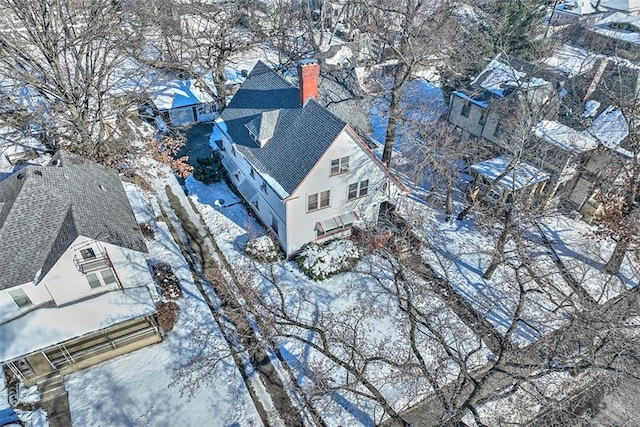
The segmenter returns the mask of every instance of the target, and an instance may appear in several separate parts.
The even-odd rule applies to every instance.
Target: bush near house
[[[179,281],[175,275],[171,266],[165,262],[161,262],[152,267],[153,276],[162,293],[163,298],[167,300],[175,300],[183,297],[183,293]]]
[[[271,237],[264,235],[266,236],[262,236],[251,238],[246,244],[244,250],[247,255],[259,262],[273,262],[278,259],[279,247],[275,241]]]
[[[311,242],[304,245],[296,260],[302,271],[309,277],[314,280],[322,280],[353,268],[360,258],[360,255],[357,247],[351,240],[335,240],[325,245]]]
[[[208,185],[213,183],[220,182],[225,176],[225,172],[222,165],[220,153],[218,151],[214,151],[210,157],[202,158],[197,158],[193,173],[194,178],[203,183]]]
[[[140,229],[143,236],[149,240],[153,240],[155,236],[155,232],[153,226],[150,222],[145,222],[147,223],[139,223]]]
[[[168,301],[163,303],[158,307],[157,314],[158,324],[162,329],[163,331],[168,332],[172,330],[179,315],[180,307],[176,302],[172,301]]]

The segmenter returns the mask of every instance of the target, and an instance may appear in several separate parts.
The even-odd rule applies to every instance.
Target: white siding
[[[286,244],[286,237],[287,233],[286,224],[286,209],[285,204],[273,188],[267,185],[266,192],[262,189],[263,178],[256,169],[251,177],[252,167],[237,149],[234,156],[231,144],[227,138],[223,135],[224,156],[234,164],[239,173],[238,177],[231,175],[231,181],[237,186],[246,181],[250,183],[256,193],[259,208],[256,212],[264,224],[271,226],[271,219],[273,214],[278,220],[279,224],[278,235],[278,239],[283,246]]]
[[[231,142],[223,135],[224,156],[237,167],[238,177],[231,175],[231,179],[236,186],[248,181],[255,190],[259,208],[256,212],[264,224],[271,228],[272,216],[276,217],[279,223],[278,239],[288,255],[297,252],[305,243],[316,240],[316,222],[355,211],[360,219],[359,225],[372,224],[377,221],[380,203],[390,199],[394,204],[400,196],[401,192],[394,182],[372,158],[373,154],[369,152],[345,130],[336,139],[297,190],[295,194],[290,195],[284,203],[271,187],[267,187],[267,195],[261,190],[262,178],[257,170],[251,177],[251,166],[236,149],[234,156]],[[307,195],[327,190],[331,191],[330,207],[307,213]],[[368,196],[347,202],[349,184],[357,183],[369,179]],[[331,160],[349,156],[349,172],[331,176]]]
[[[20,313],[30,310],[33,306],[18,308],[9,292],[16,289],[22,289],[30,300],[34,306],[40,305],[52,300],[45,286],[35,285],[31,282],[5,290],[0,291],[0,323],[12,318],[13,318]]]
[[[295,253],[307,242],[316,240],[316,223],[333,217],[355,211],[360,218],[359,225],[375,224],[378,218],[380,202],[390,200],[395,204],[401,193],[395,183],[385,172],[381,167],[376,164],[369,153],[344,130],[325,153],[303,182],[300,187],[287,203],[287,222],[288,236],[286,250],[288,255]],[[330,189],[331,193],[330,206],[311,212],[307,212],[307,198],[309,194],[319,193]],[[347,200],[349,184],[358,183],[364,180],[369,180],[368,195],[351,201]],[[340,158],[349,156],[349,172],[331,176],[331,160]]]
[[[60,305],[111,289],[119,288],[117,283],[105,284],[100,274],[106,267],[94,272],[100,278],[101,286],[93,289],[89,286],[87,275],[78,270],[74,261],[74,256],[80,258],[80,249],[91,247],[97,255],[105,248],[112,261],[118,277],[125,287],[134,287],[148,284],[152,279],[143,254],[138,252],[103,243],[85,237],[79,236],[42,280],[41,284],[48,288],[56,304]]]

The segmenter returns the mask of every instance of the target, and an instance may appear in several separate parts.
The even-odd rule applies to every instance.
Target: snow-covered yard
[[[184,297],[179,300],[180,314],[174,329],[160,343],[111,360],[67,376],[65,381],[68,391],[73,425],[92,426],[171,426],[175,425],[202,426],[244,426],[261,425],[261,421],[239,372],[232,359],[228,358],[211,373],[212,381],[195,390],[191,398],[187,389],[183,395],[181,385],[176,383],[177,375],[190,358],[204,351],[216,351],[226,345],[205,301],[194,284],[189,268],[165,223],[154,220],[160,211],[152,197],[131,184],[124,184],[138,222],[153,222],[156,239],[147,242],[150,258],[155,263],[162,261],[170,264],[183,287]],[[192,338],[197,333],[206,333],[211,346],[202,350]],[[160,181],[158,188],[164,187]]]
[[[317,282],[307,278],[293,261],[281,261],[274,264],[272,272],[287,299],[285,304],[287,309],[297,314],[299,319],[312,324],[322,320],[333,319],[336,334],[346,318],[359,319],[355,338],[360,344],[385,354],[401,354],[406,345],[407,323],[393,298],[378,283],[373,275],[385,279],[384,265],[381,260],[366,258],[352,271]],[[222,183],[206,186],[190,177],[186,182],[191,199],[216,239],[218,245],[228,261],[239,271],[248,271],[254,268],[239,246],[248,236],[265,232],[252,220],[242,204],[238,203],[226,185]],[[381,409],[365,399],[359,399],[350,392],[337,390],[314,399],[314,404],[328,425],[373,425],[380,422],[382,415]],[[326,379],[336,386],[348,380],[346,371],[331,364],[315,350],[297,339],[278,339],[279,351],[289,366],[295,370],[298,384],[304,387],[311,387],[319,369],[325,372]],[[432,315],[435,323],[439,324],[449,344],[463,351],[481,350],[471,359],[470,366],[482,364],[489,355],[488,351],[435,293],[424,286],[419,299],[425,302],[421,308]],[[391,369],[388,365],[378,364],[370,379],[379,386],[388,400],[399,410],[406,408],[419,401],[432,390],[425,380],[417,378],[414,374]],[[420,346],[428,364],[444,363],[443,347],[432,338],[425,337]],[[457,367],[445,362],[439,380],[445,382],[457,373]],[[312,341],[314,337],[308,330],[294,328],[291,332]],[[266,281],[261,285],[264,293],[269,294],[275,285]]]

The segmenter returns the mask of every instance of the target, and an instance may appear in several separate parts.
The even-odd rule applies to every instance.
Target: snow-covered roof
[[[640,0],[605,0],[600,3],[601,7],[611,10],[616,10],[630,12],[636,12],[640,10]]]
[[[591,127],[587,131],[597,139],[601,143],[607,147],[613,149],[617,148],[622,141],[629,135],[629,129],[627,121],[622,113],[620,109],[610,106],[601,113],[593,122]]]
[[[191,79],[187,80],[169,80],[155,85],[149,88],[148,93],[151,100],[155,106],[159,111],[171,110],[171,109],[214,102],[214,98],[209,91],[214,91],[208,85],[205,89],[200,82],[202,80]]]
[[[576,15],[583,16],[581,15],[591,14],[596,12],[596,10],[589,0],[565,0],[565,2],[556,6],[556,10],[559,11]]]
[[[125,289],[125,292],[115,290],[77,303],[62,307],[37,309],[9,322],[0,325],[0,361],[9,361],[62,342],[115,325],[122,322],[154,313],[156,309],[148,289],[143,287]]]
[[[487,101],[486,101],[475,99],[471,96],[461,91],[454,91],[452,94],[468,101],[482,108],[488,108],[489,104]]]
[[[491,61],[472,83],[473,86],[478,86],[496,95],[501,97],[505,96],[505,89],[540,87],[550,83],[542,78],[534,77],[529,77],[527,72],[518,70],[508,63],[508,58],[504,55],[498,55]],[[514,58],[513,61],[524,62]]]
[[[597,33],[611,38],[615,38],[623,41],[636,44],[640,44],[640,17],[635,16],[620,12],[616,12],[598,21],[593,30]],[[620,28],[614,28],[615,24]]]
[[[597,148],[599,143],[610,149],[618,149],[619,145],[629,135],[629,129],[627,121],[622,113],[620,109],[610,106],[593,120],[593,124],[584,130],[578,131],[564,124],[554,121],[542,120],[537,126],[535,130],[536,136],[561,148],[564,150],[579,153],[589,151]]]
[[[592,69],[597,62],[602,56],[579,47],[567,45],[563,45],[557,49],[551,57],[545,59],[544,62],[548,66],[559,70],[570,78],[578,74],[586,72]]]
[[[564,150],[577,153],[585,152],[597,148],[598,143],[588,132],[582,131],[578,131],[566,125],[556,121],[543,120],[536,125],[535,135],[540,138]]]
[[[508,190],[519,190],[543,181],[549,179],[550,175],[542,170],[532,165],[522,162],[518,162],[511,172],[507,173],[497,184],[501,187]],[[501,156],[472,165],[471,169],[482,176],[492,181],[502,174],[508,167],[512,160],[508,157]]]

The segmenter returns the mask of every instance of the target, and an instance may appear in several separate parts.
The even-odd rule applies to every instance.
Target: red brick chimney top
[[[304,105],[308,99],[312,97],[316,99],[318,98],[318,87],[320,71],[320,65],[316,59],[307,59],[299,62],[297,68],[299,80],[300,99],[301,105]]]

